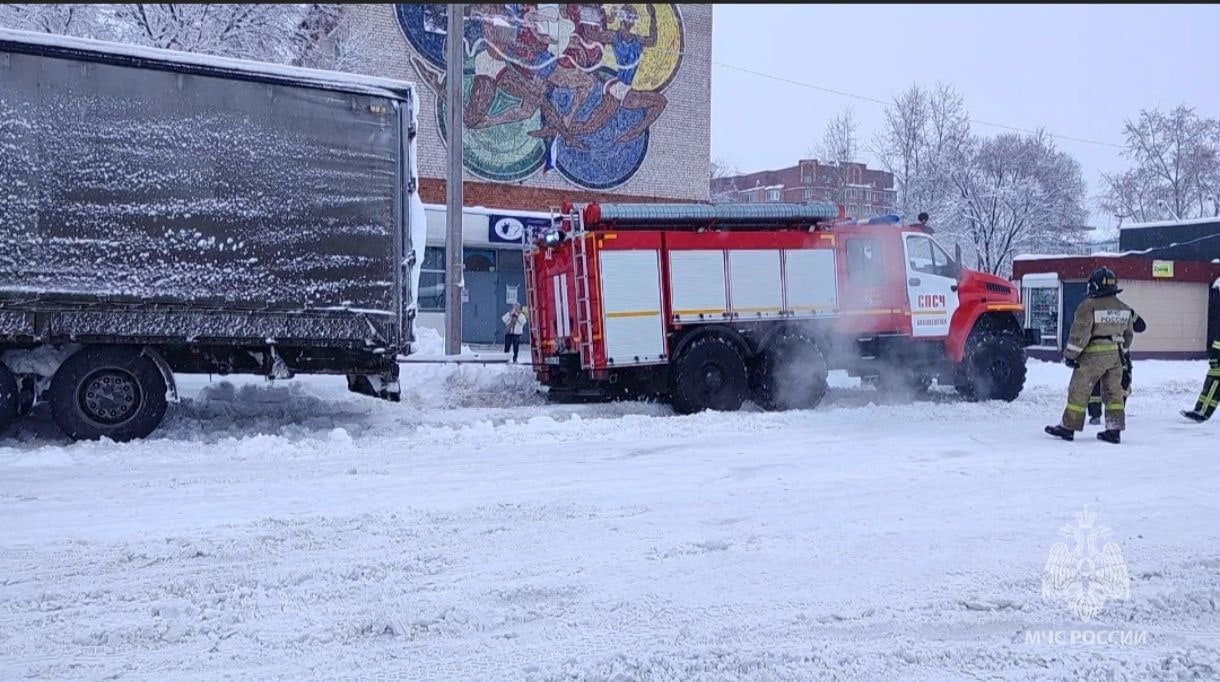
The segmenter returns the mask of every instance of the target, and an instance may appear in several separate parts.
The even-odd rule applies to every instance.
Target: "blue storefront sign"
[[[547,218],[496,215],[492,214],[488,216],[489,224],[488,241],[494,244],[498,243],[522,245],[553,225],[551,219]]]

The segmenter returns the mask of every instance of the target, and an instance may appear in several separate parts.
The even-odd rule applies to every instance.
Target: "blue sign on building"
[[[489,224],[488,242],[495,244],[499,243],[523,245],[546,229],[552,227],[552,221],[548,218],[508,216],[492,214],[488,216]]]

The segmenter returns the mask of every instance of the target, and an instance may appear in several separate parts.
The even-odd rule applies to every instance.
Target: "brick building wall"
[[[617,139],[629,133],[648,110],[619,107],[611,121],[585,136],[572,136],[588,149],[573,149],[564,141],[555,143],[555,168],[544,169],[547,144],[527,134],[541,127],[539,112],[524,121],[475,130],[468,128],[463,136],[467,148],[464,192],[466,204],[525,210],[545,210],[564,201],[708,201],[709,195],[711,5],[652,5],[657,21],[657,45],[646,45],[651,17],[645,4],[620,6],[635,8],[635,25],[629,31],[644,45],[631,89],[644,92],[654,108],[660,100],[660,115],[647,128],[647,135],[625,143]],[[444,37],[434,29],[443,25],[443,12],[435,13],[444,5],[351,5],[353,24],[378,46],[369,69],[373,74],[416,83],[420,104],[417,144],[422,199],[433,204],[445,202],[446,148],[437,109],[443,71]],[[598,89],[574,119],[595,120],[598,104],[621,74],[613,42],[604,42],[600,67],[591,73]],[[625,18],[616,5],[538,5],[577,18],[568,28],[581,23],[572,8],[604,8],[585,15],[587,24],[615,34]],[[467,43],[476,42],[475,58],[467,61],[468,82],[476,70],[487,74],[487,68],[510,68],[485,46],[491,41],[472,41],[469,27]],[[520,71],[535,78],[546,71]],[[468,19],[467,25],[483,26],[485,22]],[[551,53],[551,61],[563,55]]]
[[[861,217],[894,212],[896,205],[896,194],[893,175],[888,172],[869,168],[863,163],[852,163],[847,165],[847,184],[839,187],[839,169],[811,159],[803,159],[796,165],[776,170],[769,170],[715,179],[711,183],[711,192],[716,201],[735,202],[789,202],[826,201],[845,204],[849,216]]]

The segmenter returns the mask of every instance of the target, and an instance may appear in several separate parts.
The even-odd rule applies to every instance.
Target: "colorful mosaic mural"
[[[623,184],[635,174],[648,153],[650,129],[669,105],[664,92],[680,70],[683,47],[683,22],[676,4],[476,4],[466,6],[464,84],[464,163],[471,173],[491,181],[518,181],[540,172],[557,171],[574,184],[591,189],[608,189]],[[445,139],[445,69],[447,10],[446,4],[400,4],[396,6],[397,19],[414,54],[410,60],[420,78],[437,95],[437,120]]]

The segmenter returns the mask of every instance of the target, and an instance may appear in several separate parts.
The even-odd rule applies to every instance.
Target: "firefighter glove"
[[[1070,358],[1064,358],[1064,364],[1068,367],[1074,369],[1078,368],[1078,364],[1077,360]]]

